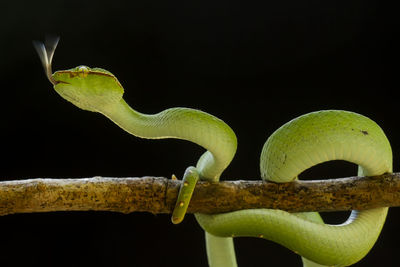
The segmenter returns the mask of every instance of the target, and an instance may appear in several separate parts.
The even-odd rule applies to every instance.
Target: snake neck
[[[168,109],[156,114],[145,114],[138,112],[133,109],[121,98],[120,102],[105,108],[99,112],[106,116],[121,128],[131,134],[141,138],[154,139],[175,138],[190,141],[203,147],[208,151],[203,154],[197,163],[197,167],[203,180],[217,181],[224,170],[229,164],[233,158],[236,151],[237,142],[236,136],[230,127],[221,120],[207,113],[198,110],[186,108],[174,108]]]

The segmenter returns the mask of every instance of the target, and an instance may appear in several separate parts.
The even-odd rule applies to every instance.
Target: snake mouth
[[[49,79],[54,86],[60,84],[70,84],[70,83],[63,81],[59,80],[55,80],[53,77],[49,77]]]

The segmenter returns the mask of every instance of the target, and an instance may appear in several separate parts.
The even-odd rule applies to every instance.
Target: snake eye
[[[79,66],[77,69],[77,70],[79,77],[83,77],[82,78],[88,77],[87,76],[89,72],[89,68],[85,66]]]

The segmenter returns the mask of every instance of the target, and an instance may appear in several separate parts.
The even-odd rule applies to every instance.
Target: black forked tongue
[[[38,54],[44,68],[45,73],[50,82],[54,85],[58,84],[57,83],[52,77],[52,61],[54,53],[60,38],[58,36],[55,36],[51,37],[46,37],[45,39],[45,43],[44,43],[37,41],[33,41],[33,44]]]

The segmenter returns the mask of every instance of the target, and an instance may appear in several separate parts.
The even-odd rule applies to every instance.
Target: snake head
[[[56,71],[52,76],[55,82],[54,88],[58,94],[68,101],[82,109],[97,112],[102,112],[114,104],[119,103],[122,98],[124,90],[115,76],[108,71],[98,68],[90,68],[86,66],[80,66],[66,70]]]
[[[109,71],[99,68],[90,68],[86,66],[80,66],[70,69],[57,71],[52,75],[52,59],[59,40],[59,37],[46,40],[45,44],[40,42],[34,41],[34,45],[38,53],[44,68],[47,77],[54,86],[56,92],[65,99],[78,107],[85,110],[96,112],[102,112],[114,104],[119,103],[122,98],[124,92],[123,88],[115,76]]]

